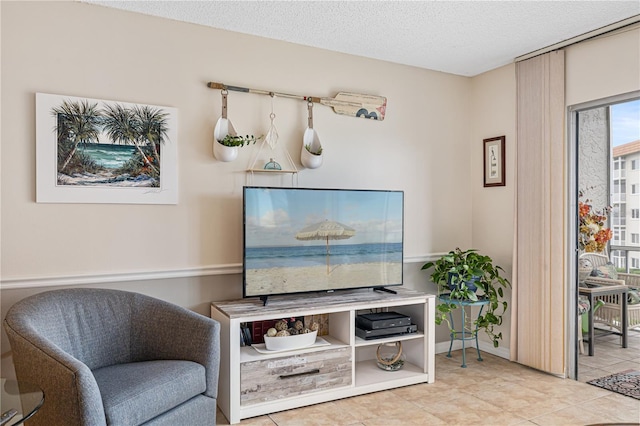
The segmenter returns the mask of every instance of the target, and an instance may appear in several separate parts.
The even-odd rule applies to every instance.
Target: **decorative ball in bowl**
[[[267,350],[277,351],[298,349],[311,346],[315,343],[317,335],[317,330],[307,333],[303,333],[295,335],[283,336],[277,336],[271,337],[267,335],[264,335],[265,346]]]

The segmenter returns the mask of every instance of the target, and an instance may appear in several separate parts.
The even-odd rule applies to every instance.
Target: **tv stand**
[[[220,323],[220,368],[218,405],[230,424],[238,423],[243,419],[314,404],[420,383],[432,383],[435,379],[435,296],[399,287],[393,293],[381,292],[370,289],[348,290],[338,292],[280,296],[269,296],[269,304],[264,306],[260,298],[248,298],[233,301],[211,303],[211,317]],[[240,347],[240,325],[247,322],[273,320],[296,317],[312,317],[326,314],[328,318],[326,333],[319,335],[315,345],[290,351],[268,353],[262,344]],[[355,336],[355,319],[360,313],[394,311],[410,316],[418,332],[372,340],[365,340]],[[378,345],[402,341],[403,354],[406,358],[402,369],[390,372],[379,368],[376,362]]]
[[[393,294],[397,294],[397,291],[390,289],[389,289],[385,287],[373,287],[374,291],[385,292]]]
[[[268,297],[270,296],[266,295],[264,296],[260,296],[260,300],[262,301],[264,307],[265,306],[266,306],[268,302]]]

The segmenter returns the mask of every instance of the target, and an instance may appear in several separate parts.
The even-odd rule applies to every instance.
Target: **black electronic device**
[[[418,332],[417,325],[411,324],[412,325],[404,326],[392,327],[379,329],[367,330],[356,327],[356,336],[366,340],[377,339],[396,336],[405,334],[414,333]]]
[[[356,320],[356,326],[365,330],[371,330],[411,325],[411,317],[395,312],[380,312],[378,313],[370,313],[357,315]]]

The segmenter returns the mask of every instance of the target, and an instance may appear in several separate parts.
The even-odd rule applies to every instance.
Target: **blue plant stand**
[[[475,340],[477,353],[478,353],[478,361],[483,361],[479,348],[478,341],[478,325],[471,323],[470,318],[468,318],[465,307],[470,306],[472,307],[479,306],[478,318],[481,315],[485,305],[489,305],[489,300],[480,298],[478,301],[474,301],[455,299],[451,299],[448,294],[439,295],[439,300],[444,303],[449,303],[457,305],[460,309],[461,313],[461,329],[456,331],[453,312],[449,312],[452,332],[450,334],[451,341],[447,357],[451,358],[451,351],[454,340],[462,340],[462,357],[463,361],[461,367],[466,369],[466,359],[465,342],[468,340]],[[469,328],[467,328],[467,324],[470,324]]]

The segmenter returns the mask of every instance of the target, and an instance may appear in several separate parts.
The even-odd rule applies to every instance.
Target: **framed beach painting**
[[[41,93],[36,93],[36,201],[42,203],[115,203],[138,204],[177,204],[178,195],[177,178],[177,109],[169,107]]]
[[[484,187],[505,186],[505,136],[483,139],[484,147],[483,161],[484,165]]]

